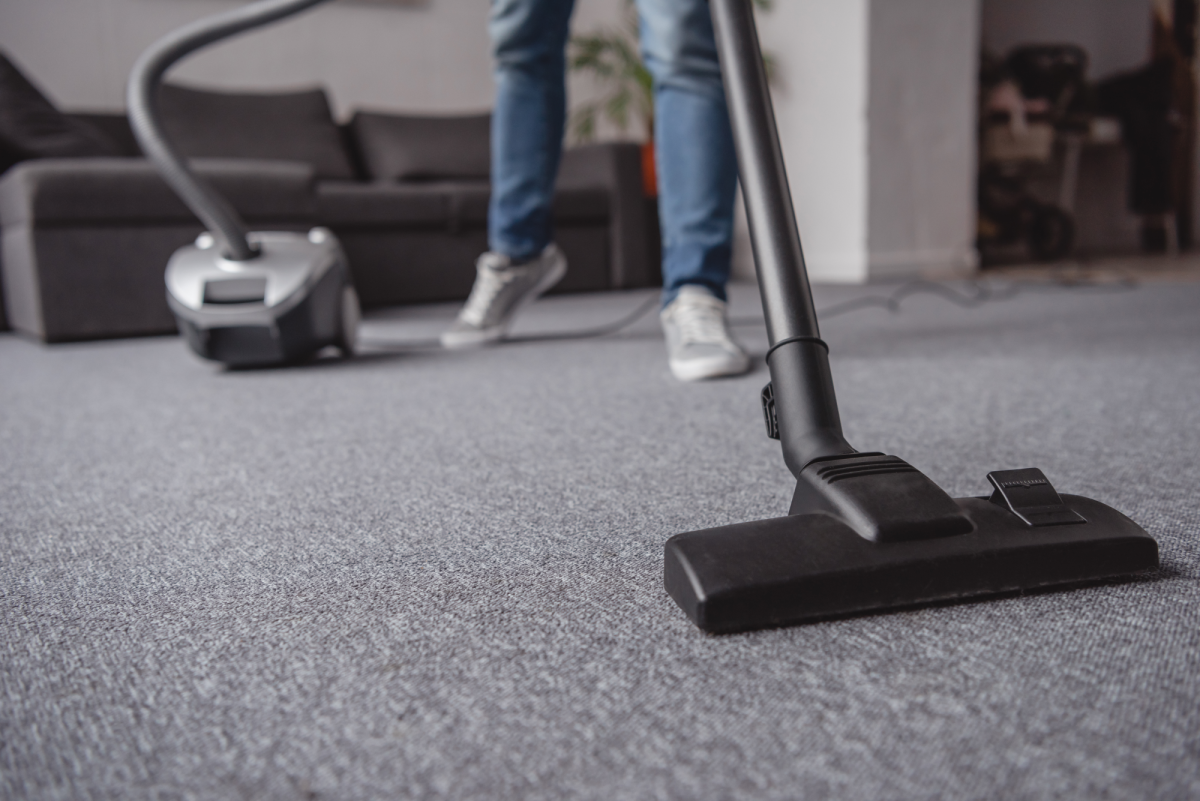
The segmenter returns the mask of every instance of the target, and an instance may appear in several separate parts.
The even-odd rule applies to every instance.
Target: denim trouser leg
[[[663,243],[664,304],[670,302],[684,284],[700,284],[723,299],[730,269],[733,209],[737,169],[707,0],[638,0],[643,56],[655,80],[657,161]],[[490,249],[518,259],[532,257],[551,240],[550,213],[565,121],[565,47],[574,0],[492,0],[490,31],[494,51],[497,94],[492,133],[492,195],[489,217]]]
[[[669,304],[684,284],[702,285],[724,300],[731,264],[733,209],[737,179],[737,165],[707,0],[638,0],[643,57],[655,83],[655,119],[660,218],[663,237],[663,305]]]
[[[566,110],[565,69],[565,49],[574,0],[492,0],[489,31],[492,40],[497,94],[492,124],[492,192],[489,211],[489,249],[519,260],[537,255],[552,239],[550,209],[561,152]]]

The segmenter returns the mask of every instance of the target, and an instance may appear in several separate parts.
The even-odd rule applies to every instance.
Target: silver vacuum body
[[[349,357],[355,350],[360,313],[358,300],[341,246],[330,230],[316,227],[306,234],[290,232],[250,232],[247,239],[260,252],[256,258],[238,262],[224,257],[212,235],[206,234],[172,254],[165,273],[168,303],[189,346],[201,357],[235,367],[272,365],[303,361],[332,344]]]

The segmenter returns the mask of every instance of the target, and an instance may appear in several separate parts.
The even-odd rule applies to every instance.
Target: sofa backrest
[[[101,156],[119,156],[119,147],[105,136],[103,132],[85,122],[63,114],[55,106],[12,61],[0,51],[0,174],[13,164],[26,159],[50,157]]]
[[[325,91],[318,89],[291,92],[251,93],[210,91],[164,83],[159,92],[159,107],[165,133],[184,156],[195,158],[226,158],[271,159],[305,162],[313,166],[317,179],[351,180],[357,177],[332,116]]]
[[[65,116],[91,126],[102,133],[113,143],[117,150],[114,155],[125,157],[138,157],[143,155],[131,128],[127,115],[120,112],[108,112],[91,111],[87,112],[68,112]]]
[[[409,116],[360,111],[355,114],[349,124],[350,133],[368,177],[375,180],[393,181],[488,180],[490,173],[490,114],[450,116]]]

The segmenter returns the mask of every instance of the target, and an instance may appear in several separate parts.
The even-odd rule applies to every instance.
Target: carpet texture
[[[986,494],[988,470],[1039,466],[1061,491],[1096,497],[1139,521],[1161,544],[1162,571],[1132,581],[713,638],[696,630],[662,590],[662,543],[677,532],[784,514],[793,487],[776,444],[764,436],[757,396],[766,379],[762,323],[737,328],[760,366],[746,377],[690,386],[671,379],[653,316],[616,338],[529,343],[455,354],[418,349],[285,369],[229,373],[194,359],[174,337],[41,347],[5,334],[0,343],[0,797],[43,799],[739,799],[1200,798],[1200,283],[1133,288],[1024,285],[1015,297],[966,310],[930,294],[907,298],[898,313],[866,308],[824,321],[847,438],[859,448],[901,455],[956,496]],[[622,315],[646,293],[559,297],[539,303],[521,323],[525,332],[596,324]],[[444,306],[380,313],[365,323],[366,338],[430,337],[454,312]],[[889,286],[817,289],[818,307],[889,291]],[[756,289],[739,285],[732,296],[735,317],[758,316]]]

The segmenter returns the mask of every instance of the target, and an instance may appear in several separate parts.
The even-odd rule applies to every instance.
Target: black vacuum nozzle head
[[[1158,566],[1157,543],[1131,520],[1101,503],[1076,496],[1060,497],[1039,470],[1003,471],[988,476],[996,490],[991,498],[953,499],[904,460],[877,453],[858,453],[843,436],[825,342],[819,332],[750,0],[709,0],[725,88],[770,346],[765,358],[772,378],[761,397],[768,436],[779,440],[785,462],[798,481],[789,516],[691,532],[672,537],[665,545],[665,582],[668,593],[700,628],[714,633],[777,626],[821,618],[1115,577]]]
[[[874,473],[861,466],[857,475],[829,484],[835,490],[820,501],[826,508],[791,515],[681,534],[668,540],[665,551],[666,590],[698,627],[712,633],[743,631],[879,610],[1112,578],[1158,567],[1157,543],[1133,521],[1102,503],[1078,496],[1060,496],[1038,470],[1002,471],[988,475],[997,490],[992,497],[950,500],[958,514],[940,514],[926,538],[914,538],[913,520],[930,493],[911,476],[929,480],[913,469]],[[869,513],[847,521],[844,510],[854,511],[856,496],[881,508],[891,507],[902,521],[905,536],[893,541],[872,540],[863,534],[888,530],[887,521],[871,523]],[[811,466],[842,462],[842,468],[882,461],[878,455],[863,455],[847,460],[831,460]],[[813,494],[802,477],[798,501]],[[892,485],[891,498],[872,496],[872,485],[887,495]],[[905,498],[915,499],[915,505],[907,508]]]

